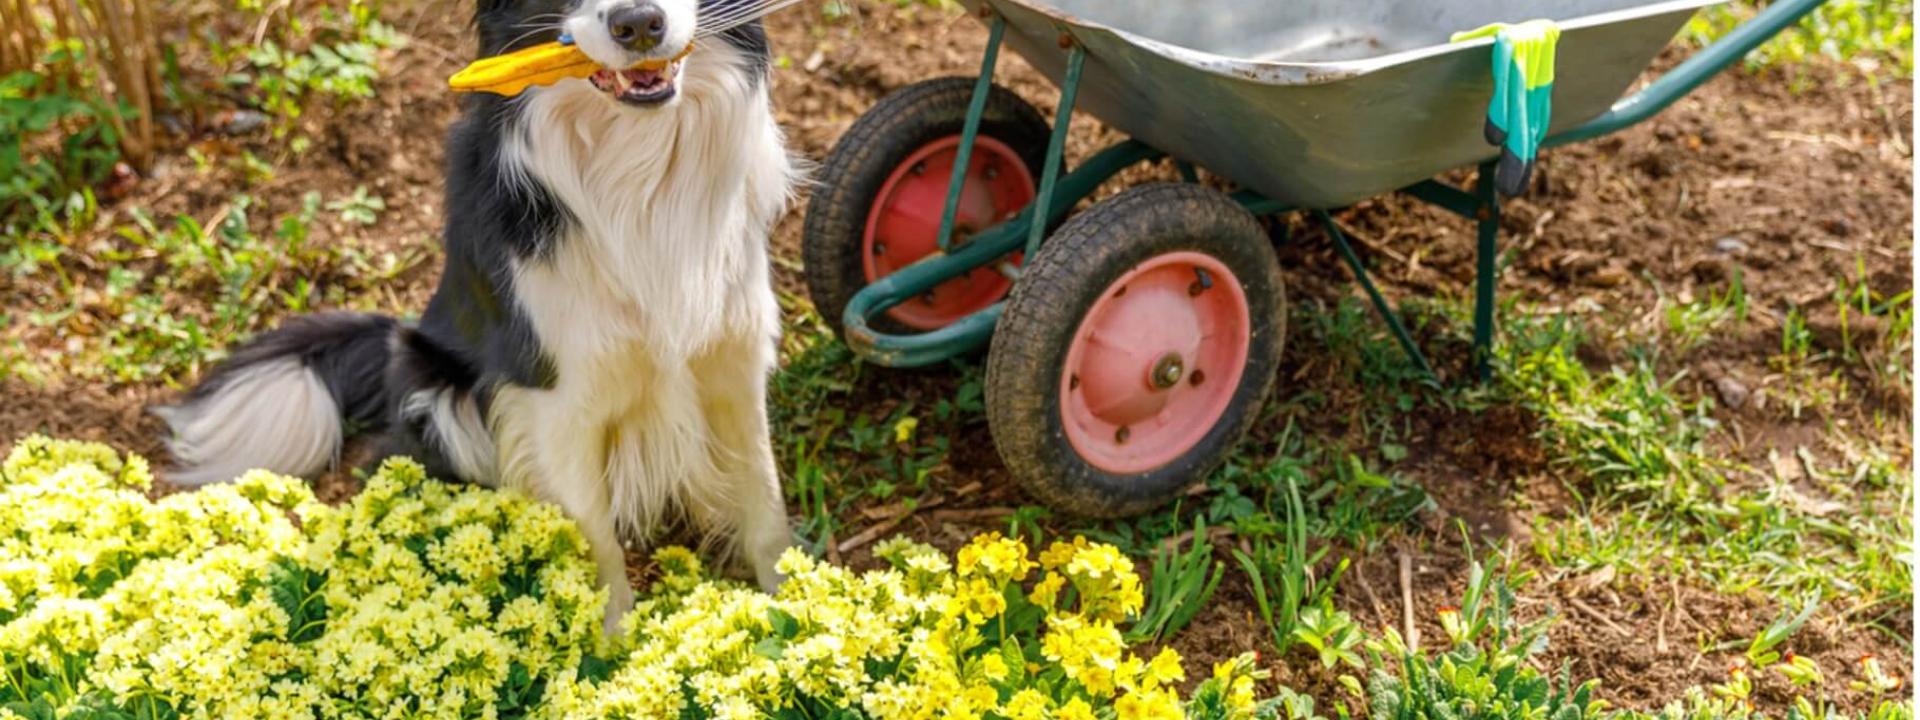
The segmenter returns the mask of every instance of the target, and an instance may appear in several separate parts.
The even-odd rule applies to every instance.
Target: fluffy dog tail
[[[387,419],[388,391],[385,385],[393,338],[400,326],[394,319],[370,314],[336,312],[300,317],[249,341],[193,388],[179,404],[153,409],[172,429],[167,445],[177,464],[167,479],[178,484],[196,486],[232,479],[249,470],[261,468],[288,475],[311,476],[334,464],[349,433],[381,430]]]

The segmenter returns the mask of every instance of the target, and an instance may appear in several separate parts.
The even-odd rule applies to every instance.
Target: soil
[[[1912,91],[1909,82],[1870,83],[1853,67],[1815,63],[1794,73],[1729,71],[1652,121],[1610,137],[1545,153],[1530,194],[1506,204],[1503,293],[1543,311],[1586,317],[1598,368],[1629,339],[1662,331],[1665,307],[1722,292],[1739,276],[1758,324],[1684,353],[1688,392],[1718,399],[1714,417],[1739,425],[1741,441],[1719,440],[1730,454],[1756,466],[1773,450],[1839,458],[1848,451],[1825,439],[1832,424],[1887,428],[1877,440],[1907,466],[1908,391],[1854,369],[1849,400],[1795,416],[1785,398],[1792,383],[1769,365],[1790,307],[1807,314],[1816,346],[1843,351],[1834,294],[1841,280],[1859,277],[1884,297],[1912,288]],[[219,158],[249,147],[279,168],[273,180],[247,189],[273,214],[293,210],[308,189],[336,197],[364,184],[388,200],[386,219],[370,229],[317,228],[314,242],[338,241],[351,232],[378,250],[432,246],[440,222],[442,135],[457,109],[443,82],[473,52],[464,18],[441,4],[392,2],[387,12],[411,43],[387,56],[376,100],[347,111],[320,109],[300,122],[315,147],[298,155],[263,133],[230,138],[199,123],[103,216],[103,229],[135,207],[207,218],[244,185],[233,173],[188,173],[187,146]],[[1439,505],[1391,544],[1354,556],[1337,601],[1370,628],[1401,627],[1402,602],[1411,602],[1423,638],[1441,638],[1434,610],[1457,599],[1466,575],[1454,520],[1489,540],[1527,545],[1534,515],[1563,513],[1573,503],[1564,480],[1532,437],[1537,421],[1516,407],[1471,411],[1424,407],[1404,417],[1409,458],[1392,469],[1424,485]],[[1601,696],[1619,705],[1652,709],[1692,686],[1723,681],[1739,649],[1699,650],[1750,637],[1774,617],[1776,601],[1641,577],[1547,575],[1521,589],[1523,614],[1559,613],[1543,665],[1603,680]],[[857,2],[854,17],[825,27],[806,9],[773,17],[776,106],[795,153],[819,159],[857,116],[889,90],[934,76],[975,74],[986,33],[969,17],[895,3]],[[1469,223],[1403,197],[1386,195],[1337,213],[1388,294],[1395,297],[1467,296],[1472,281],[1473,229]],[[40,385],[4,379],[0,438],[35,432],[104,441],[160,459],[160,428],[142,408],[178,392],[161,384],[106,387],[58,377]],[[944,500],[900,523],[897,529],[950,549],[977,531],[1004,529],[1007,509],[1027,502],[1005,477],[982,421],[961,422],[935,487]],[[1328,395],[1315,417],[1269,417],[1252,433],[1257,449],[1271,445],[1290,421],[1338,442],[1368,443],[1355,408],[1371,400],[1362,386],[1322,380],[1329,367],[1319,350],[1297,342],[1286,350],[1281,387]],[[1244,651],[1270,649],[1243,577],[1232,572],[1213,603],[1173,642],[1194,668]],[[1294,302],[1332,303],[1353,293],[1349,274],[1320,233],[1306,227],[1281,256]],[[1859,625],[1832,627],[1822,621],[1796,637],[1795,648],[1841,678],[1860,655],[1875,654],[1897,669],[1911,664],[1905,647]],[[949,397],[953,380],[941,373],[864,372],[845,400],[877,406],[907,397]],[[417,313],[438,274],[429,261],[370,303],[396,313]],[[1328,674],[1296,656],[1269,661],[1281,681],[1329,701],[1345,694]],[[782,290],[801,297],[797,210],[775,230],[777,281]],[[999,79],[1051,116],[1056,91],[1016,56],[1005,56]],[[1119,137],[1085,115],[1076,118],[1068,159],[1082,158]],[[1766,673],[1759,681],[1761,705],[1778,709],[1788,696],[1780,678]],[[1103,190],[1109,193],[1139,180],[1176,178],[1165,164],[1133,171]],[[349,497],[356,485],[342,474],[321,482],[324,497]],[[1832,681],[1842,705],[1859,710],[1866,700]],[[1408,598],[1400,590],[1402,556],[1414,567]],[[1454,359],[1441,370],[1451,381],[1465,370]],[[1684,54],[1674,49],[1655,68],[1669,67]],[[855,516],[848,536],[875,522]],[[843,560],[868,563],[860,548]],[[1847,337],[1861,345],[1857,323]]]

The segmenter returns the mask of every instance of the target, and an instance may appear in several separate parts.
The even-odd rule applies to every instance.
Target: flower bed
[[[645,590],[622,638],[602,639],[598,630],[603,599],[578,532],[555,509],[517,495],[432,482],[410,461],[390,461],[343,508],[323,505],[297,480],[255,471],[233,483],[150,501],[148,463],[99,445],[31,438],[17,444],[0,475],[0,717],[498,717],[1089,718],[1247,717],[1256,712],[1252,661],[1226,662],[1186,700],[1174,688],[1186,673],[1172,650],[1143,658],[1128,649],[1116,624],[1139,610],[1143,595],[1131,562],[1111,547],[1084,542],[1058,543],[1034,560],[1021,541],[982,535],[951,558],[931,548],[896,539],[879,550],[889,569],[858,574],[790,551],[781,564],[790,579],[776,596],[705,576],[695,555],[674,547],[657,552],[662,576]]]

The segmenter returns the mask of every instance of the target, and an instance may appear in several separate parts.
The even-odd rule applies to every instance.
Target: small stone
[[[133,192],[140,182],[140,177],[130,164],[123,162],[117,162],[113,167],[109,180],[102,186],[102,193],[104,197],[110,200],[122,199]]]
[[[1718,239],[1715,243],[1715,251],[1722,254],[1739,255],[1746,253],[1751,249],[1745,242],[1734,236],[1728,236]]]
[[[163,129],[176,136],[185,136],[190,134],[191,127],[188,121],[179,114],[171,113],[162,113],[155,117]]]
[[[219,131],[229,135],[243,135],[262,128],[270,122],[271,117],[258,111],[241,109],[225,111],[217,115],[215,119],[215,124]]]
[[[1751,391],[1742,383],[1729,375],[1721,375],[1713,379],[1714,389],[1721,400],[1729,409],[1738,410],[1742,409],[1751,397]]]

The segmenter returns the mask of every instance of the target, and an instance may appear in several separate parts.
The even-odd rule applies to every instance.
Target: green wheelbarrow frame
[[[996,13],[989,18],[990,35],[965,121],[940,226],[937,252],[868,285],[849,301],[843,319],[844,337],[857,354],[870,362],[893,367],[926,366],[964,355],[988,343],[1007,302],[1003,300],[936,330],[911,335],[876,332],[869,319],[938,286],[1023,249],[1029,258],[1040,249],[1048,228],[1065,218],[1073,207],[1127,167],[1164,158],[1166,154],[1131,138],[1105,148],[1068,173],[1062,171],[1064,149],[1087,51],[1077,44],[1070,47],[1038,194],[1030,205],[1008,221],[981,231],[956,248],[952,241],[964,177],[975,144],[1005,34],[1006,21]],[[1601,115],[1545,140],[1549,147],[1602,137],[1651,118],[1823,4],[1826,0],[1779,0],[1639,91],[1622,98]],[[1473,351],[1474,375],[1481,381],[1491,378],[1491,350],[1495,325],[1500,203],[1493,181],[1493,162],[1481,163],[1473,189],[1464,189],[1429,179],[1397,191],[1477,222]],[[1307,209],[1322,226],[1407,356],[1431,378],[1431,365],[1326,209]],[[1302,210],[1247,189],[1233,194],[1234,200],[1258,217]],[[1179,160],[1180,173],[1190,182],[1196,179],[1191,165]],[[1018,282],[1018,268],[1003,263],[999,268]]]

